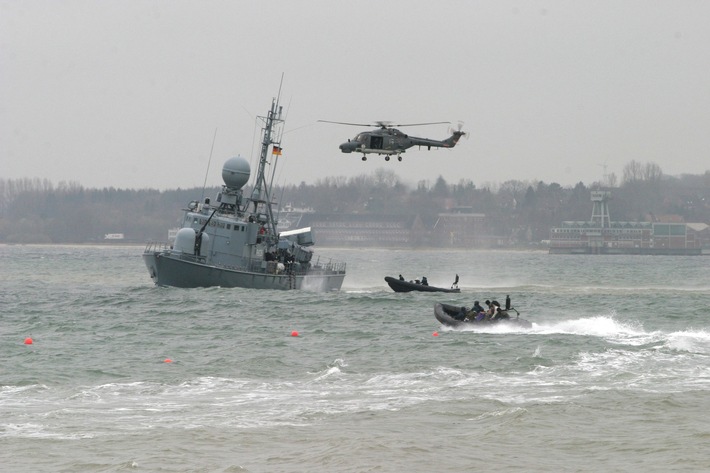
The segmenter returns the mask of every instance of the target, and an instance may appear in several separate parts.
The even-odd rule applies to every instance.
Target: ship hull
[[[216,287],[287,290],[297,289],[323,292],[340,290],[344,279],[345,271],[310,270],[304,274],[275,274],[264,272],[253,272],[220,267],[184,259],[170,253],[153,251],[144,253],[143,258],[151,277],[156,285],[186,288],[209,287]]]

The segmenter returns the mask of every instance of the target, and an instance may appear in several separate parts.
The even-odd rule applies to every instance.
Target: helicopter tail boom
[[[446,148],[453,148],[458,142],[460,138],[466,134],[465,132],[458,130],[459,131],[454,131],[450,137],[441,141],[422,138],[410,137],[410,141],[411,145],[418,146],[426,146],[429,150],[433,147]]]

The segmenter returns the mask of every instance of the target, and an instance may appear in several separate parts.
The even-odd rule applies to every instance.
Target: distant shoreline
[[[490,252],[519,252],[534,253],[536,252],[547,253],[548,249],[534,248],[493,248],[489,249],[485,248],[457,248],[423,247],[412,248],[404,247],[377,247],[373,246],[359,247],[336,247],[317,245],[314,247],[320,250],[353,251],[385,250],[392,251],[429,251],[452,252],[467,252],[471,251]],[[18,246],[27,247],[125,247],[133,248],[138,247],[144,247],[146,243],[125,242],[121,243],[96,243],[98,242],[85,243],[0,243],[0,247],[14,247]]]
[[[91,246],[98,247],[138,247],[145,246],[145,243],[130,243],[128,242],[116,243],[61,243],[5,243],[0,242],[0,247],[28,246],[37,247],[87,247]]]

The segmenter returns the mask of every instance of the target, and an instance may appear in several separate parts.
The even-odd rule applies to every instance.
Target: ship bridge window
[[[228,223],[226,226],[227,230],[230,230],[231,228],[231,224]]]

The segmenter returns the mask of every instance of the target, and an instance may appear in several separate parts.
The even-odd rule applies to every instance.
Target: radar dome
[[[244,158],[240,156],[229,158],[224,164],[222,170],[222,177],[224,182],[227,187],[239,189],[243,187],[248,182],[250,175],[250,166],[248,161]]]

